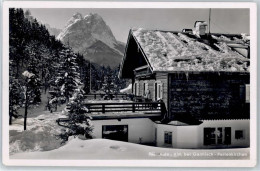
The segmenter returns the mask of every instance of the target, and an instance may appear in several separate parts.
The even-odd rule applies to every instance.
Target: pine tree
[[[75,89],[74,93],[66,107],[67,116],[69,120],[69,121],[63,124],[59,125],[62,126],[66,128],[66,130],[58,136],[63,140],[63,142],[67,141],[69,136],[75,136],[82,135],[86,138],[91,138],[91,133],[93,129],[90,119],[88,115],[88,110],[84,104],[84,91],[81,89]]]
[[[76,89],[82,84],[80,80],[79,68],[77,63],[76,61],[77,57],[70,48],[66,48],[60,52],[60,57],[62,61],[60,65],[59,66],[59,70],[57,75],[58,75],[55,81],[56,85],[56,88],[54,88],[58,91],[61,91],[57,94],[60,94],[66,98],[66,99],[68,103],[70,96],[71,98],[73,94]]]
[[[84,85],[83,89],[85,93],[89,93],[90,91],[90,73],[91,73],[90,69],[90,65],[91,65],[89,61],[85,60],[83,55],[79,54],[77,54],[77,58],[76,61],[79,67],[80,79],[81,81]]]
[[[38,88],[35,87],[34,92],[33,90],[34,95],[33,102],[31,103],[35,104],[41,102],[41,84],[39,76],[40,74],[40,68],[39,70],[42,61],[38,49],[39,45],[37,43],[33,42],[26,46],[26,50],[29,57],[27,68],[27,71],[35,76],[32,77],[34,78],[32,79],[37,80],[37,86],[36,84],[34,85]]]
[[[12,76],[11,75],[9,82],[9,125],[12,125],[12,119],[14,118],[18,118],[19,114],[18,115],[18,110],[21,105],[22,101],[22,96],[21,92],[22,88],[19,83],[19,81]]]
[[[40,92],[40,81],[38,77],[34,74],[27,71],[24,71],[22,75],[25,77],[23,89],[23,95],[24,93],[23,100],[25,112],[24,115],[24,130],[26,130],[27,120],[28,109],[31,104],[35,104],[38,100],[37,95],[38,97],[38,92]]]

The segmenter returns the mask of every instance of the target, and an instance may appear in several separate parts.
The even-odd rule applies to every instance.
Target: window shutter
[[[161,86],[160,91],[160,99],[163,99],[163,83],[161,83],[160,86]]]
[[[136,90],[137,88],[136,93],[137,91],[136,95],[139,96],[139,83],[137,83]]]
[[[158,100],[157,99],[157,93],[158,95],[157,88],[157,82],[155,82],[154,85],[154,101]]]
[[[246,86],[246,90],[245,95],[246,93],[245,98],[246,103],[250,103],[250,86],[248,83]]]
[[[148,90],[148,82],[146,82],[145,85],[145,92],[149,91]]]
[[[136,83],[134,83],[133,86],[133,94],[136,95],[135,93],[135,89]]]

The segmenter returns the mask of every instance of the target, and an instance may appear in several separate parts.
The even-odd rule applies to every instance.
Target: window
[[[172,142],[172,132],[165,131],[164,134],[164,143],[166,144],[170,144],[171,146]]]
[[[217,128],[216,137],[217,135],[217,144],[222,144],[223,142],[223,137],[222,128]]]
[[[139,83],[134,83],[134,95],[138,96],[139,94]]]
[[[215,132],[215,128],[204,128],[204,145],[208,145],[215,144],[216,141],[216,137],[214,133]]]
[[[224,141],[224,144],[229,145],[231,144],[231,127],[225,127]]]
[[[244,131],[242,130],[236,130],[235,133],[235,139],[244,139]]]
[[[146,80],[143,84],[143,96],[148,99],[152,98],[150,96],[150,92],[148,88],[148,84],[149,85],[147,81]]]
[[[154,87],[155,85],[154,89],[155,93],[153,94],[155,95],[154,99],[155,101],[159,99],[163,99],[163,82],[162,84],[159,80],[159,82],[155,82]]]
[[[250,84],[245,84],[247,85],[240,85],[240,98],[243,102],[248,103],[250,103]]]
[[[223,127],[219,127],[217,128],[204,128],[204,145],[217,145],[224,144],[228,145],[231,144],[231,128],[229,127],[221,128]]]
[[[245,95],[246,93],[245,97],[246,103],[250,103],[250,86],[248,83],[246,86],[246,91]]]

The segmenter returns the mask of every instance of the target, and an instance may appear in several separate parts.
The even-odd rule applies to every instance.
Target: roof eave
[[[131,28],[128,35],[127,43],[125,49],[123,58],[121,62],[120,68],[118,76],[118,78],[121,78],[119,79],[123,78],[122,71],[125,59],[126,59],[126,56],[127,52],[126,54],[128,46],[131,34],[130,35],[131,31]]]
[[[144,57],[144,58],[146,61],[152,73],[153,73],[153,69],[144,51],[136,38],[133,34],[132,30],[131,29],[131,34],[132,34],[134,39],[137,44],[139,49],[140,49],[142,54]]]
[[[169,71],[165,70],[154,70],[153,73],[181,73],[179,72],[188,73],[237,73],[246,74],[250,74],[250,72],[248,71],[193,71],[195,70],[191,71],[185,71],[181,70],[183,71],[179,70],[180,71],[174,70]]]

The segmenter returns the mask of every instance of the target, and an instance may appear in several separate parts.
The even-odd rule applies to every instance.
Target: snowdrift
[[[10,156],[11,159],[74,159],[80,160],[89,159],[127,159],[176,159],[237,159],[249,159],[249,148],[239,149],[216,149],[212,150],[184,149],[179,149],[163,148],[147,146],[136,144],[124,142],[109,140],[105,139],[101,139],[81,140],[76,138],[69,141],[66,145],[59,148],[55,150],[43,152],[37,152],[21,153]],[[245,156],[221,156],[218,154],[245,154]],[[190,153],[192,156],[185,156],[184,153]],[[210,158],[207,154],[213,154]],[[174,155],[179,154],[180,155]]]
[[[12,125],[9,126],[9,153],[12,154],[22,152],[40,151],[44,151],[51,150],[59,148],[62,144],[61,145],[61,140],[56,137],[60,132],[62,128],[62,127],[58,126],[56,122],[56,118],[57,119],[64,116],[61,112],[51,113],[48,111],[46,111],[42,113],[44,114],[37,116],[39,117],[32,118],[28,118],[27,121],[27,130],[23,132],[23,118],[15,120]]]

